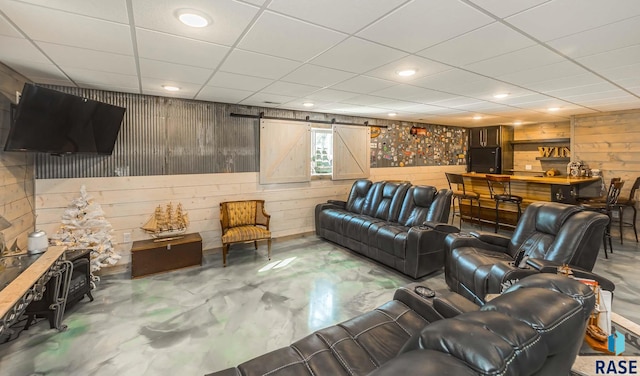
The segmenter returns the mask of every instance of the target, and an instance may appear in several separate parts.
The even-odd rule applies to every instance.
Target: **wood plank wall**
[[[334,181],[327,179],[314,180],[308,183],[260,185],[258,173],[224,173],[217,174],[172,175],[164,176],[88,178],[66,179],[37,179],[35,188],[36,194],[37,227],[52,235],[58,230],[62,214],[73,198],[78,197],[80,188],[83,184],[96,203],[100,204],[113,228],[113,239],[123,257],[118,264],[123,265],[130,263],[130,244],[123,244],[123,233],[131,233],[133,241],[151,238],[139,228],[150,216],[157,205],[179,201],[190,215],[189,232],[200,232],[205,250],[216,250],[221,248],[219,214],[219,202],[228,200],[257,199],[266,199],[266,209],[271,215],[271,228],[275,238],[315,232],[314,215],[315,206],[330,199],[345,200],[354,180]],[[444,171],[464,172],[464,166],[435,166],[427,167],[387,168],[371,169],[371,180],[408,180],[416,184],[434,185],[439,188],[448,187]]]
[[[620,177],[626,182],[622,192],[622,197],[628,197],[632,184],[640,174],[640,110],[629,110],[585,116],[575,116],[573,125],[574,129],[574,160],[582,160],[593,169],[600,169],[607,181],[613,177]]]
[[[8,248],[15,243],[20,249],[26,249],[28,233],[34,230],[35,217],[34,212],[34,159],[31,153],[9,153],[0,151],[0,215],[11,222],[11,226],[3,232]],[[1,63],[0,66],[0,150],[4,147],[10,126],[10,107],[16,98],[16,91],[21,91],[23,86],[27,79]]]
[[[544,144],[520,144],[514,145],[514,168],[516,174],[535,175],[539,175],[552,168],[558,169],[562,175],[566,175],[566,169],[567,161],[558,162],[554,161],[544,161],[536,160],[540,155],[538,149],[539,146],[569,146],[569,143],[563,144]],[[518,126],[514,126],[514,141],[523,140],[545,139],[562,138],[570,138],[570,122],[553,122],[530,124]],[[531,173],[525,169],[526,165],[531,165]]]

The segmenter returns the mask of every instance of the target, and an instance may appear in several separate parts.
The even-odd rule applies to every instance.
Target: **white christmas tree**
[[[91,272],[99,270],[103,267],[115,264],[121,257],[114,249],[112,239],[112,225],[104,218],[104,212],[99,204],[95,203],[92,198],[87,193],[84,184],[80,190],[80,197],[73,199],[71,203],[67,207],[62,217],[62,223],[57,233],[51,237],[51,242],[55,245],[65,245],[69,249],[91,249]]]

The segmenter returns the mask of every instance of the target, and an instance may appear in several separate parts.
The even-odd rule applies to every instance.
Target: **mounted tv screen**
[[[120,107],[30,84],[25,84],[19,103],[16,108],[4,151],[29,151],[56,154],[76,153],[97,154],[112,154],[124,114],[125,108]]]

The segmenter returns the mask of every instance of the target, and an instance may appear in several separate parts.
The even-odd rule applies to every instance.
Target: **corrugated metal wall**
[[[329,121],[334,118],[339,122],[364,124],[366,120],[372,125],[392,125],[397,121],[257,107],[199,101],[66,87],[42,85],[56,90],[124,107],[126,111],[112,156],[98,156],[75,154],[56,156],[40,153],[36,155],[36,179],[124,176],[138,176],[236,172],[257,172],[259,168],[259,119],[231,117],[231,113],[254,115],[264,112],[265,116],[304,119],[307,115],[313,120]]]

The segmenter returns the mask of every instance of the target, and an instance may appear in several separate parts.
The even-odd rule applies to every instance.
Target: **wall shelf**
[[[570,138],[551,138],[549,139],[540,139],[520,140],[516,140],[510,141],[510,144],[514,145],[523,144],[540,144],[561,143],[568,143],[570,142]]]
[[[536,160],[543,161],[556,161],[561,162],[565,161],[566,162],[570,161],[570,157],[536,157]]]

